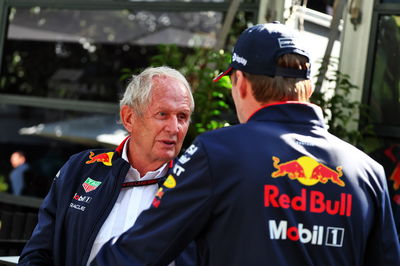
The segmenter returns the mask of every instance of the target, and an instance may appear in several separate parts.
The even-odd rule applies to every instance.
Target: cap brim
[[[230,72],[234,69],[231,67],[229,67],[226,71],[222,72],[217,76],[213,79],[213,82],[217,82],[223,77],[230,74]]]

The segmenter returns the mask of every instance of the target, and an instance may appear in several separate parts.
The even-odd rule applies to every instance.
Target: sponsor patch
[[[278,38],[278,40],[280,48],[289,48],[299,46],[297,45],[296,44],[296,39],[290,38]]]
[[[190,157],[185,154],[184,154],[178,159],[179,163],[183,164],[187,163],[190,159]]]
[[[170,188],[174,188],[176,186],[176,182],[175,178],[171,175],[170,174],[163,184],[165,187]]]
[[[233,53],[232,60],[233,62],[237,61],[236,62],[245,66],[247,64],[247,60],[244,58],[240,56],[235,53]]]
[[[328,199],[323,192],[314,190],[302,189],[299,195],[286,194],[281,192],[278,186],[272,185],[264,185],[264,206],[276,208],[289,209],[296,211],[305,211],[313,213],[325,213],[331,215],[347,216],[350,217],[352,212],[352,194],[342,193],[336,199]]]
[[[164,188],[160,187],[157,192],[155,196],[161,199],[162,198],[164,194],[163,189]]]
[[[341,165],[336,167],[336,171],[323,164],[318,162],[312,158],[307,156],[303,156],[298,158],[298,159],[282,163],[280,163],[280,159],[278,157],[272,156],[273,165],[277,170],[270,175],[274,178],[285,176],[287,176],[292,180],[296,180],[304,185],[311,186],[316,184],[320,182],[321,183],[325,184],[329,181],[344,188],[345,184],[341,178],[343,174]]]
[[[84,189],[87,193],[92,191],[96,189],[97,189],[97,188],[102,182],[94,180],[89,177],[88,177],[84,183],[82,185]]]
[[[92,197],[79,195],[76,192],[75,195],[73,197],[74,200],[81,202],[90,203],[90,202],[92,199]]]
[[[195,145],[193,144],[184,152],[187,153],[192,156],[198,149],[199,148]]]
[[[160,187],[157,192],[154,199],[153,200],[152,205],[157,209],[161,202],[161,200],[164,194],[163,189],[164,188]]]
[[[308,244],[322,246],[322,245],[334,247],[342,247],[345,232],[344,228],[336,227],[327,227],[319,225],[313,225],[312,228],[306,228],[304,224],[300,223],[296,226],[288,226],[288,221],[282,220],[278,223],[274,220],[268,220],[269,234],[270,240],[285,240],[297,242],[298,241],[303,244]]]
[[[70,208],[73,208],[83,212],[85,211],[86,207],[79,204],[71,203],[70,204]]]
[[[90,152],[89,156],[89,160],[85,162],[87,163],[85,164],[90,164],[98,162],[100,162],[107,166],[112,166],[112,159],[114,152],[103,153],[96,155],[92,152]]]

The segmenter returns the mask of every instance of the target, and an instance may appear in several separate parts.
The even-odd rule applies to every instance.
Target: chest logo
[[[82,185],[86,193],[87,193],[96,189],[97,189],[97,188],[102,182],[94,180],[90,178],[87,178],[85,182]]]
[[[176,186],[176,182],[175,178],[171,175],[170,174],[163,184],[165,187],[170,188],[170,189],[175,187]]]
[[[98,162],[100,162],[107,166],[111,166],[112,164],[112,159],[114,152],[103,153],[96,155],[92,152],[90,152],[89,159],[90,160],[86,161],[86,164],[90,164]]]
[[[344,188],[345,184],[341,178],[343,174],[341,165],[336,167],[336,171],[323,164],[318,162],[312,158],[305,156],[299,157],[298,159],[287,162],[281,163],[279,158],[273,156],[273,165],[277,170],[270,175],[275,178],[287,175],[290,179],[295,180],[299,182],[304,185],[311,186],[316,184],[320,182],[325,184],[329,181]]]

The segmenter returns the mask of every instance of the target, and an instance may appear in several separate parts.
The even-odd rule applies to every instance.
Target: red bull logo
[[[107,166],[111,166],[112,164],[112,159],[114,152],[103,153],[96,155],[92,152],[90,152],[89,159],[90,160],[86,161],[86,164],[90,164],[98,162],[100,162]]]
[[[264,206],[269,207],[287,209],[291,209],[295,211],[305,211],[313,213],[324,213],[334,215],[346,216],[350,217],[352,212],[352,194],[342,193],[339,196],[325,195],[322,191],[310,190],[303,188],[301,189],[300,194],[289,194],[283,193],[279,187],[274,185],[264,185]]]
[[[159,204],[160,206],[161,200],[164,194],[162,186],[157,192],[154,199],[153,200],[152,205],[156,208],[158,208]]]
[[[279,163],[280,159],[277,157],[273,156],[273,165],[278,171],[273,172],[271,176],[275,178],[287,175],[290,179],[295,180],[299,182],[304,185],[311,186],[316,184],[320,182],[325,184],[329,181],[343,187],[346,185],[341,178],[343,174],[341,166],[336,167],[336,171],[326,166],[307,156],[303,156],[298,158],[298,159],[283,163]]]
[[[162,197],[163,197],[165,192],[164,191],[163,187],[161,187],[157,192],[154,199],[153,200],[152,204],[156,209],[160,205]],[[167,178],[163,184],[164,187],[171,189],[175,187],[176,185],[176,179],[170,174]]]

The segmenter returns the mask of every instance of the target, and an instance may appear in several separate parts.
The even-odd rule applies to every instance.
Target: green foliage
[[[352,100],[351,94],[360,89],[357,86],[351,83],[349,75],[344,74],[337,70],[333,71],[327,71],[325,80],[329,85],[321,91],[315,91],[309,100],[322,108],[330,132],[336,136],[364,150],[366,146],[366,135],[373,135],[372,125],[359,126],[360,121],[369,121],[368,112],[368,106],[362,104],[358,101]]]
[[[5,177],[2,175],[0,175],[0,192],[4,192],[8,190],[8,185],[6,181],[5,182]]]

